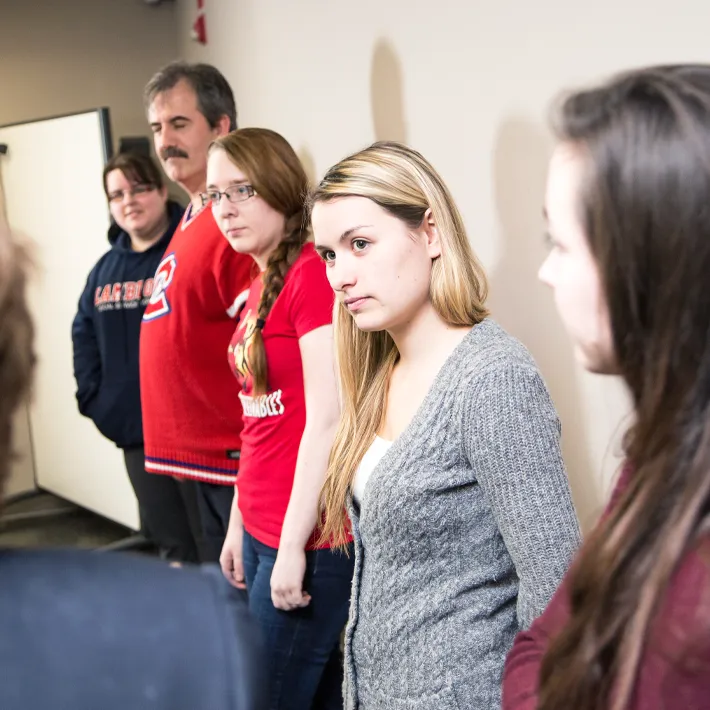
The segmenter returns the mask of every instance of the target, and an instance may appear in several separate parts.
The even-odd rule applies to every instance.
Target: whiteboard
[[[89,271],[109,246],[106,236],[110,220],[102,184],[102,171],[111,149],[108,110],[103,109],[0,127],[0,143],[8,144],[8,154],[1,157],[8,218],[15,235],[30,241],[36,266],[29,293],[30,307],[35,320],[38,364],[32,401],[29,407],[30,447],[37,486],[135,530],[139,528],[137,503],[125,469],[122,451],[100,434],[91,421],[79,414],[76,403],[71,334],[71,326]]]

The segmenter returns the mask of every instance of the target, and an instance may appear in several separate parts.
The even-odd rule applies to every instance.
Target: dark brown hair
[[[625,438],[625,452],[632,471],[630,484],[613,509],[586,542],[568,578],[572,618],[552,642],[542,664],[539,699],[540,710],[621,710],[630,704],[651,627],[671,577],[683,557],[698,540],[710,517],[710,200],[710,66],[686,65],[648,68],[627,73],[598,88],[572,94],[562,103],[556,127],[559,140],[578,147],[587,167],[579,208],[583,226],[599,269],[609,313],[617,365],[630,390],[635,408],[635,422]],[[710,610],[702,610],[698,622],[710,626]],[[698,629],[677,629],[681,636]]]
[[[230,121],[230,131],[237,129],[237,113],[235,99],[231,88],[227,80],[217,68],[211,65],[202,63],[190,63],[178,60],[170,63],[160,69],[150,80],[144,90],[144,101],[147,109],[157,95],[174,88],[181,80],[186,81],[196,94],[198,110],[204,116],[211,128],[215,128],[222,117],[226,115]]]
[[[103,181],[104,191],[108,198],[107,181],[107,176],[115,170],[120,170],[128,181],[136,184],[153,185],[158,189],[163,188],[163,180],[160,170],[154,160],[150,157],[135,153],[119,153],[109,160],[103,171]]]
[[[4,219],[0,213],[0,505],[2,502],[4,487],[9,472],[12,455],[12,426],[14,413],[28,394],[35,362],[33,323],[28,309],[26,293],[28,262],[26,251],[15,242]]]
[[[283,288],[285,276],[298,257],[309,236],[309,227],[304,215],[304,202],[308,192],[308,180],[301,162],[291,146],[281,135],[269,129],[257,128],[244,128],[217,139],[211,145],[209,150],[223,150],[248,178],[259,197],[286,217],[284,238],[270,256],[263,277],[263,291],[258,305],[257,316],[262,326],[254,329],[247,350],[247,362],[253,383],[254,394],[264,394],[267,389],[267,365],[262,334],[262,327],[275,301]]]

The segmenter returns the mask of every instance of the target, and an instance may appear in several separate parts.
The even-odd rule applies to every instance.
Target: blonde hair
[[[486,317],[487,282],[483,269],[472,251],[461,216],[448,189],[434,168],[417,152],[399,143],[379,142],[346,158],[330,169],[310,197],[309,206],[343,197],[356,196],[368,198],[413,229],[420,228],[426,212],[430,208],[440,238],[441,254],[432,265],[430,292],[431,303],[438,314],[447,324],[463,327],[476,325]],[[386,407],[389,380],[399,354],[392,338],[386,331],[362,332],[343,304],[337,301],[333,318],[336,359],[342,397],[342,415],[331,452],[326,478],[321,494],[321,503],[324,513],[321,538],[342,547],[347,541],[348,521],[345,508],[359,463],[381,427]]]
[[[245,349],[246,364],[251,375],[254,395],[265,394],[268,388],[268,369],[262,331],[264,323],[283,288],[286,275],[299,256],[309,236],[309,226],[305,218],[304,203],[309,188],[307,176],[299,158],[287,140],[273,130],[261,128],[243,128],[212,141],[208,153],[218,150],[224,151],[233,163],[241,169],[249,179],[257,194],[286,218],[284,236],[268,259],[266,269],[262,277],[263,289],[257,309],[257,325],[250,334],[249,347]]]

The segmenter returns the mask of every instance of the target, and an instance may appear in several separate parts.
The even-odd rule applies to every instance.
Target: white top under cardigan
[[[356,503],[360,505],[363,498],[366,485],[372,473],[381,459],[393,443],[378,436],[376,437],[371,445],[364,455],[358,468],[355,477],[353,485],[353,497]]]

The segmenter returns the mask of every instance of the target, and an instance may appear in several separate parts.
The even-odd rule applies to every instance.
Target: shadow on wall
[[[375,44],[371,63],[370,86],[374,136],[376,141],[393,141],[407,143],[407,130],[404,115],[403,86],[403,77],[401,63],[389,41],[381,38]],[[303,145],[296,151],[306,171],[310,186],[315,186],[321,177],[317,172],[312,153],[307,146]]]
[[[564,457],[575,502],[582,526],[586,531],[596,520],[600,506],[597,483],[601,476],[601,464],[590,460],[589,446],[586,438],[580,387],[575,374],[576,367],[570,341],[556,313],[550,293],[537,279],[537,272],[545,256],[543,240],[544,226],[542,212],[547,164],[552,147],[551,142],[542,129],[523,119],[511,118],[500,126],[494,146],[493,180],[496,209],[501,229],[502,253],[496,269],[490,275],[491,290],[490,305],[494,316],[503,326],[522,340],[529,348],[538,363],[555,403],[562,424]]]
[[[370,85],[375,141],[395,141],[407,144],[407,125],[404,114],[403,77],[401,63],[389,41],[385,39],[379,39],[375,45],[372,59]]]

